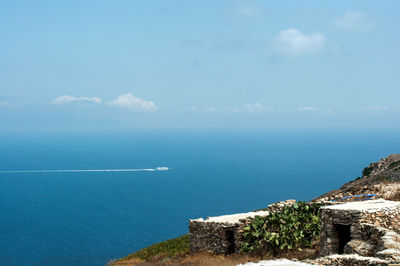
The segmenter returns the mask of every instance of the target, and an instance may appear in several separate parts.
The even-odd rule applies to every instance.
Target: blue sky
[[[398,129],[400,110],[399,96],[400,74],[400,37],[398,33],[400,1],[196,1],[4,1],[0,2],[0,131],[129,130],[140,129],[203,128],[233,129],[252,128],[317,129],[321,128],[366,129]]]

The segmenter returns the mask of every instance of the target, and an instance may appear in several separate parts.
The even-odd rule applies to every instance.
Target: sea
[[[283,131],[187,130],[164,130],[166,131],[100,132],[0,133],[0,265],[104,265],[113,259],[122,257],[154,243],[180,236],[187,233],[189,219],[252,211],[277,201],[289,199],[309,200],[361,175],[362,169],[372,162],[394,153],[400,153],[399,132],[361,130],[354,132],[325,130]]]

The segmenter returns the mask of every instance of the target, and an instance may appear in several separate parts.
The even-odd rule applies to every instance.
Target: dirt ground
[[[259,259],[242,255],[214,255],[206,253],[195,253],[197,254],[188,255],[181,258],[154,258],[150,261],[146,262],[142,262],[135,259],[127,261],[116,263],[114,265],[122,266],[141,265],[139,266],[156,265],[202,265],[209,265],[224,266],[235,265],[252,261],[258,261]]]

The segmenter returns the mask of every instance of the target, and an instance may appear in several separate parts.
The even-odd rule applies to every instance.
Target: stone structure
[[[385,260],[391,262],[398,262],[400,257],[400,237],[397,232],[400,232],[400,202],[381,200],[368,200],[370,201],[355,202],[322,207],[321,214],[320,255],[325,256],[333,254],[354,254],[366,257],[373,257]]]
[[[296,203],[296,200],[292,199],[288,199],[290,200],[282,201],[281,201],[268,205],[268,211],[271,213],[275,212],[280,211],[286,206],[290,207]]]
[[[204,251],[211,252],[215,254],[223,254],[236,253],[240,251],[243,241],[242,237],[243,229],[250,221],[250,218],[257,216],[266,216],[274,212],[282,210],[286,206],[291,206],[296,203],[296,200],[290,199],[292,200],[281,201],[268,205],[268,211],[260,211],[213,217],[194,219],[189,221],[190,247],[191,252],[197,252]]]
[[[320,258],[308,261],[310,264],[325,265],[389,265],[400,262],[400,202],[390,201],[379,199],[344,203],[332,202],[328,205],[321,208]],[[257,216],[266,216],[281,209],[285,206],[294,204],[295,200],[289,200],[276,203],[268,206],[268,211],[253,212],[190,220],[189,224],[190,242],[190,252],[211,252],[215,254],[226,254],[240,252],[243,241],[242,235],[244,227],[250,222],[250,218]]]
[[[388,201],[392,200],[400,200],[400,154],[393,154],[365,168],[362,176],[343,185],[340,189],[329,192],[311,201],[322,205],[321,212],[320,257],[314,260],[308,260],[310,264],[325,265],[394,265],[400,265],[400,201]],[[207,251],[217,254],[228,254],[240,251],[243,241],[242,235],[244,227],[250,222],[250,218],[256,216],[265,216],[281,210],[286,206],[291,206],[297,202],[294,200],[287,200],[268,205],[268,211],[254,212],[191,220],[189,224],[190,240],[190,248],[191,252]]]
[[[267,211],[260,211],[256,212],[253,212],[213,217],[194,219],[189,221],[190,248],[191,252],[198,252],[202,251],[211,252],[215,254],[228,254],[240,251],[242,244],[242,235],[243,229],[250,220],[250,218],[257,216],[266,216],[270,213]]]

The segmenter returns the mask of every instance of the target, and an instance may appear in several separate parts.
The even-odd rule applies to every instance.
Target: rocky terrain
[[[393,154],[389,156],[371,164],[363,170],[362,174],[363,176],[344,184],[339,189],[328,192],[313,200],[313,201],[326,202],[342,202],[358,200],[367,198],[372,199],[381,198],[389,200],[396,200],[397,196],[400,201],[400,154]]]

